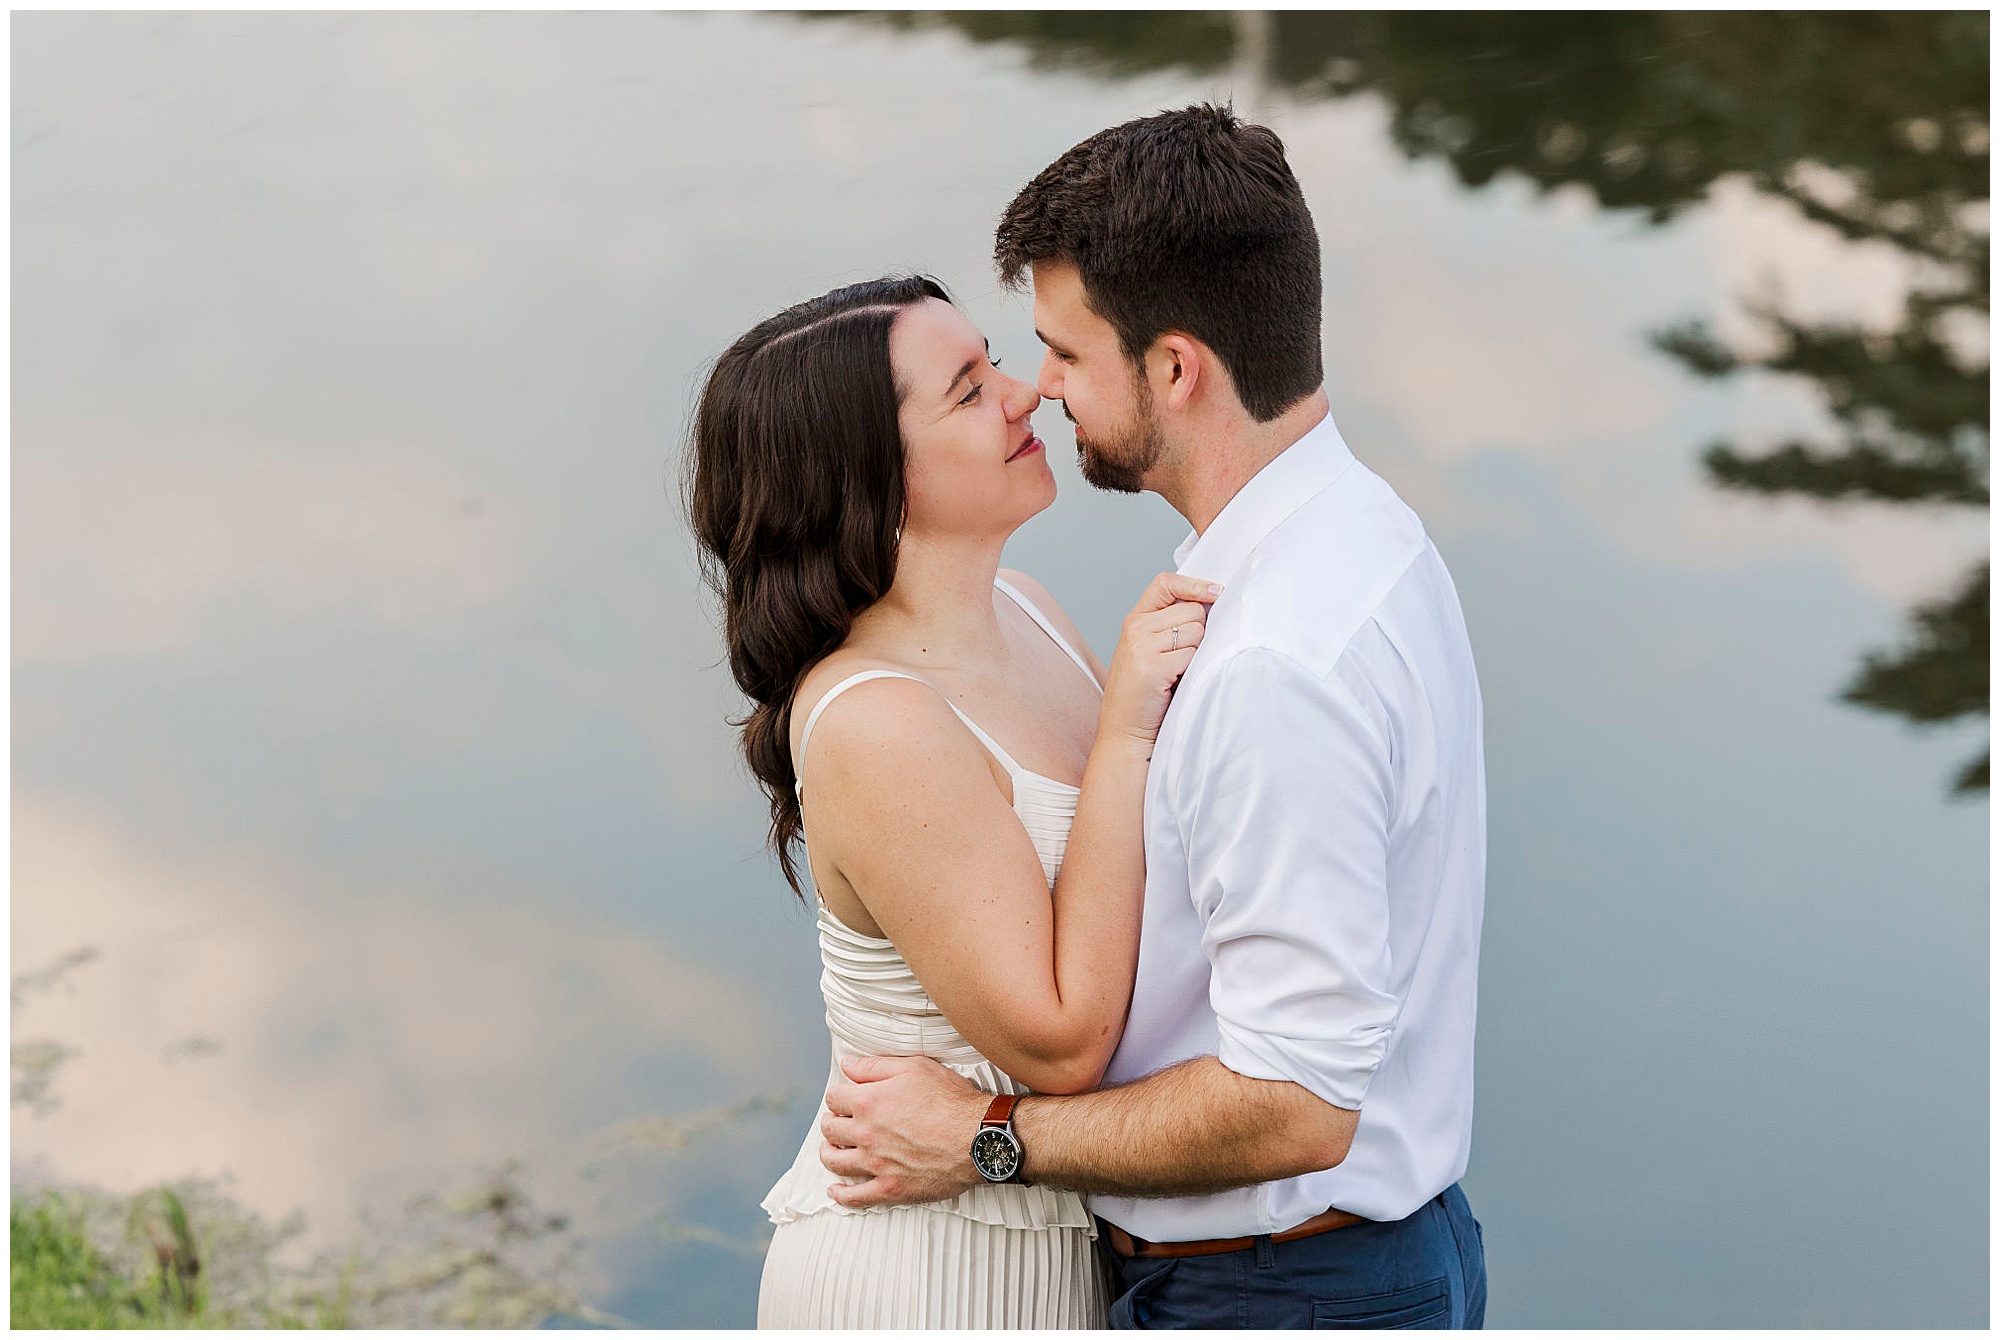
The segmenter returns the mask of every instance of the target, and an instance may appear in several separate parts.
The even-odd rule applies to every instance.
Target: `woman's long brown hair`
[[[803,829],[789,736],[793,697],[808,671],[843,642],[857,616],[892,586],[904,499],[903,450],[898,421],[900,395],[890,365],[889,334],[899,311],[926,298],[951,299],[939,284],[925,277],[895,277],[847,286],[788,309],[750,329],[718,359],[700,396],[686,462],[684,493],[706,580],[721,596],[730,668],[753,706],[738,724],[744,756],[770,803],[769,843],[793,892],[804,897],[794,849]]]

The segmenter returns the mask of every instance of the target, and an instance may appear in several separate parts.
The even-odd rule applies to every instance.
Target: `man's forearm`
[[[1013,1118],[1026,1158],[1022,1176],[1031,1182],[1103,1194],[1153,1196],[1202,1194],[1284,1178],[1333,1166],[1345,1157],[1359,1113],[1329,1105],[1296,1084],[1243,1077],[1211,1057],[1199,1057],[1125,1085],[1074,1096],[1031,1096],[1020,1101]]]

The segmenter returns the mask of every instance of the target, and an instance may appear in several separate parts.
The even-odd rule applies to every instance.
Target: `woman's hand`
[[[1109,668],[1099,720],[1100,736],[1110,731],[1150,750],[1174,690],[1201,642],[1210,603],[1220,595],[1222,588],[1202,579],[1164,572],[1154,579],[1123,623],[1120,638]]]

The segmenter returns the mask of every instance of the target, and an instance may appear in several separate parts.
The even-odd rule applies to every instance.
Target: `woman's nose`
[[[1018,419],[1026,416],[1039,406],[1043,397],[1034,385],[1016,378],[1008,377],[1011,383],[1010,392],[1010,418]]]

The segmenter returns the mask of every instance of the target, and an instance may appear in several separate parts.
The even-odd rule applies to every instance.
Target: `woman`
[[[845,1055],[928,1054],[996,1093],[1073,1092],[1095,1086],[1120,1036],[1135,970],[1144,872],[1140,819],[1148,756],[1171,690],[1193,655],[1215,587],[1166,573],[1129,615],[1108,672],[1039,584],[998,566],[1006,538],[1055,499],[1054,479],[1029,418],[1041,400],[1033,386],[999,372],[978,332],[934,281],[914,277],[852,285],[788,310],[752,329],[720,358],[701,397],[692,441],[689,504],[707,571],[724,598],[730,667],[755,706],[742,724],[744,753],[772,804],[771,845],[794,892],[801,891],[792,845],[802,836],[816,896],[834,1080]],[[1099,1327],[1106,1308],[1091,1219],[1076,1194],[1022,1184],[986,1184],[948,1203],[858,1212],[832,1203],[815,1123],[794,1165],[763,1202],[776,1226],[759,1296],[760,1327]]]

